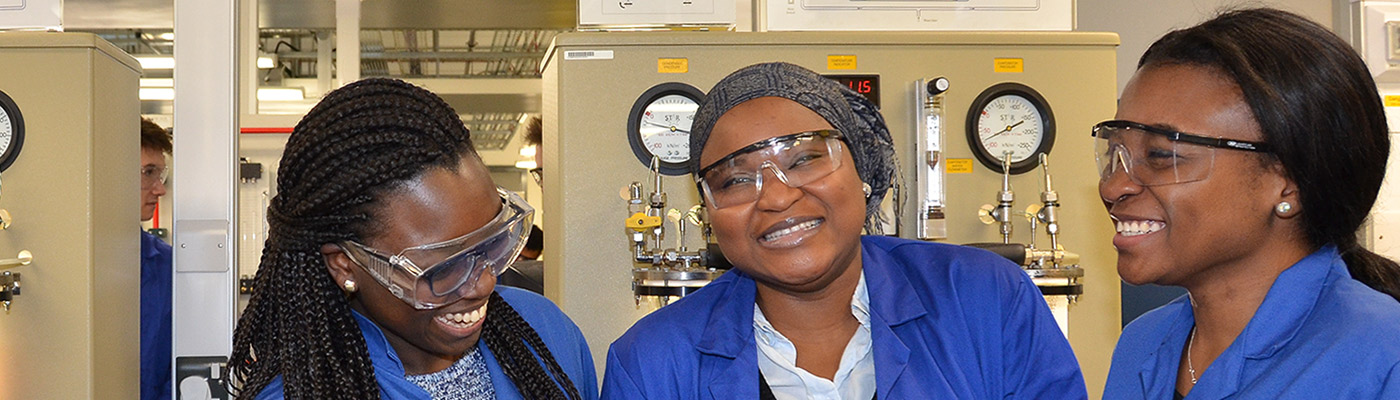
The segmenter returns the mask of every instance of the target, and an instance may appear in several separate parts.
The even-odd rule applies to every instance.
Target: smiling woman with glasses
[[[609,348],[602,397],[612,399],[1002,399],[1082,399],[1088,397],[1078,364],[1039,292],[1024,272],[1005,259],[979,249],[861,234],[881,231],[880,203],[895,185],[897,168],[892,137],[876,107],[860,95],[809,70],[788,63],[766,63],[743,68],[717,83],[696,112],[690,143],[692,170],[720,249],[735,267],[698,291],[641,319]]]
[[[579,329],[549,300],[524,290],[496,285],[496,276],[517,257],[526,240],[534,211],[518,195],[495,186],[457,113],[436,95],[403,81],[367,78],[331,92],[301,120],[290,137],[279,170],[277,193],[268,210],[270,230],[250,301],[236,328],[228,383],[239,398],[378,399],[596,399],[596,377],[591,355]]]
[[[1168,33],[1149,48],[1122,93],[1116,117],[1093,127],[1100,178],[1099,192],[1117,232],[1112,240],[1118,254],[1117,271],[1126,283],[1183,286],[1189,293],[1140,317],[1125,327],[1116,347],[1103,399],[1316,399],[1400,399],[1400,301],[1400,266],[1359,246],[1356,233],[1376,200],[1385,170],[1390,145],[1384,110],[1369,71],[1350,46],[1323,27],[1294,14],[1267,8],[1227,12],[1200,25]]]

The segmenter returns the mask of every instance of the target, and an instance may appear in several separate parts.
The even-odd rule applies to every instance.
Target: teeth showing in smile
[[[776,240],[784,236],[798,232],[815,228],[823,222],[820,218],[815,220],[809,221],[767,234],[761,237],[761,240],[768,242]]]
[[[1118,221],[1116,227],[1118,233],[1124,236],[1137,236],[1152,233],[1160,230],[1165,227],[1165,223],[1157,221],[1144,220],[1142,221]]]
[[[437,316],[436,319],[451,326],[462,328],[470,327],[482,319],[486,313],[487,305],[485,303],[477,309],[467,312],[455,313],[451,313]]]

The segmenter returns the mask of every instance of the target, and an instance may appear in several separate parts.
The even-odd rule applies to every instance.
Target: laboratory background
[[[169,180],[154,217],[140,226],[173,246],[173,382],[177,399],[228,398],[220,385],[239,312],[246,306],[268,231],[266,209],[277,188],[279,158],[295,124],[325,93],[361,78],[397,77],[435,92],[459,113],[496,184],[527,199],[545,236],[539,261],[513,272],[536,286],[581,328],[602,377],[607,346],[641,317],[698,289],[729,267],[712,241],[688,163],[689,123],[706,91],[735,69],[760,62],[783,61],[809,68],[862,94],[880,108],[895,143],[903,187],[883,205],[890,223],[878,234],[987,248],[1018,263],[1037,284],[1078,359],[1091,399],[1100,397],[1119,332],[1131,319],[1184,293],[1181,288],[1124,285],[1116,275],[1112,227],[1098,194],[1090,126],[1113,117],[1118,96],[1149,43],[1172,29],[1190,26],[1232,7],[1276,7],[1309,17],[1353,44],[1372,71],[1395,130],[1400,86],[1400,1],[1338,0],[1228,1],[1082,0],[566,0],[0,0],[0,162],[0,399],[136,398],[140,277],[136,188],[141,116],[173,132]],[[1387,183],[1364,233],[1363,244],[1383,255],[1400,258],[1400,188]],[[532,117],[542,120],[542,141],[530,144],[525,133]]]

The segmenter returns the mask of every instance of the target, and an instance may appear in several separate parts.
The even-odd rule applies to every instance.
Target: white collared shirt
[[[773,327],[755,303],[754,310],[754,329],[758,352],[758,367],[777,400],[823,399],[836,400],[866,400],[874,397],[876,389],[876,384],[870,323],[869,298],[863,272],[851,300],[851,311],[860,324],[844,350],[838,369],[832,380],[819,377],[795,365],[797,355],[795,345]]]

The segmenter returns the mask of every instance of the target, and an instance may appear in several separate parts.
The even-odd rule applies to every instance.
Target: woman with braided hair
[[[369,78],[331,92],[301,120],[290,137],[279,170],[278,191],[269,208],[270,231],[250,302],[238,323],[230,364],[229,387],[241,398],[384,399],[596,399],[596,372],[580,329],[547,299],[523,290],[495,286],[496,277],[518,254],[528,233],[533,210],[516,195],[495,186],[455,111],[435,94],[401,81]]]

